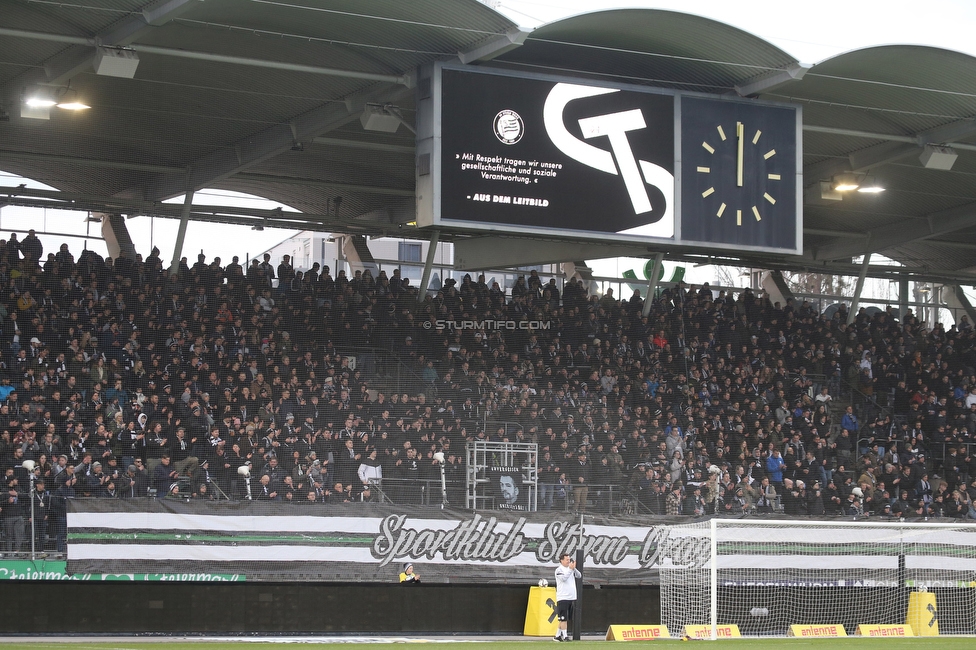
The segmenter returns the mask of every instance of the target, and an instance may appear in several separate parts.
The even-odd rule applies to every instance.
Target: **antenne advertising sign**
[[[663,89],[608,84],[438,63],[432,71],[430,96],[418,101],[418,225],[626,241],[700,245],[712,248],[739,248],[794,253],[802,250],[798,217],[799,112],[798,107],[681,93]],[[682,119],[682,103],[688,108],[687,120]]]

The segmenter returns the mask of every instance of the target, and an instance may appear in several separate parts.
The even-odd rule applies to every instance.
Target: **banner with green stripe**
[[[656,584],[662,567],[700,571],[711,565],[708,525],[684,526],[686,518],[573,516],[568,513],[480,512],[367,503],[315,505],[268,502],[219,502],[167,499],[112,500],[74,499],[68,513],[68,570],[73,574],[247,575],[248,580],[368,582],[395,582],[405,563],[412,563],[425,582],[456,583],[532,583],[551,578],[560,554],[584,550],[587,581],[593,584]],[[885,585],[912,580],[969,580],[976,569],[976,527],[900,530],[896,525],[878,526],[823,522],[823,531],[789,522],[777,525],[772,520],[722,524],[714,555],[722,579],[735,583],[765,584],[800,572],[807,579],[840,586],[855,585],[854,577]]]

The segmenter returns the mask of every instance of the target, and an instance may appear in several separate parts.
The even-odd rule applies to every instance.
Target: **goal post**
[[[688,626],[698,626],[698,632],[709,638],[723,637],[734,624],[742,635],[786,636],[792,625],[843,625],[848,634],[854,634],[860,624],[904,625],[911,592],[930,591],[935,597],[927,621],[942,634],[976,634],[976,525],[964,523],[854,521],[733,520],[713,519],[703,522],[671,526],[660,544],[661,620],[673,634],[680,634]]]

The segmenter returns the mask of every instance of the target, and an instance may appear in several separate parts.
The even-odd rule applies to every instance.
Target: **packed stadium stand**
[[[5,478],[2,512],[5,551],[24,551],[28,545],[30,498],[36,499],[38,543],[51,550],[65,550],[65,500],[154,498],[251,499],[302,502],[314,508],[347,501],[430,502],[429,483],[441,475],[435,453],[444,451],[449,491],[463,491],[467,441],[538,442],[539,509],[603,512],[620,507],[641,514],[700,515],[783,512],[790,515],[976,518],[976,463],[970,452],[976,426],[973,327],[964,317],[957,326],[929,329],[910,315],[900,323],[889,313],[859,314],[849,326],[843,309],[826,320],[806,303],[775,304],[747,289],[734,293],[678,284],[659,291],[648,317],[642,317],[642,296],[590,295],[579,281],[544,284],[534,271],[507,293],[470,275],[418,300],[417,289],[395,275],[294,269],[286,260],[255,260],[248,266],[200,258],[169,275],[155,249],[147,259],[103,259],[91,251],[46,253],[34,235],[0,242],[2,360],[0,462]],[[36,460],[36,494],[30,495],[25,459]],[[253,478],[246,486],[238,470],[246,464]],[[533,323],[532,329],[493,323]]]

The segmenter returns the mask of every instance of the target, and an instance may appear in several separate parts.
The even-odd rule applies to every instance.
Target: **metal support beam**
[[[391,75],[286,62],[173,48],[131,43],[140,33],[136,30],[123,30],[119,28],[111,33],[125,34],[126,40],[130,41],[126,48],[132,51],[160,56],[183,58],[228,64],[304,73],[398,84],[412,88],[414,81],[410,75]],[[91,48],[91,57],[95,54],[94,49],[96,45],[112,45],[100,37],[90,38],[64,34],[5,28],[0,28],[0,36],[3,36],[82,46]],[[140,15],[136,20],[143,21]],[[142,28],[150,27],[143,23]]]
[[[723,254],[718,252],[702,253],[683,253],[679,251],[670,251],[667,260],[677,263],[681,262],[698,265],[724,265],[755,268],[776,269],[787,271],[852,276],[858,276],[861,265],[841,262],[817,262],[806,256],[779,259],[762,256],[753,256],[745,253],[738,255]],[[943,270],[935,271],[927,267],[914,267],[874,264],[869,267],[868,277],[895,282],[903,275],[907,275],[915,282],[931,282],[947,284],[976,284],[976,269],[968,270]]]
[[[918,134],[916,139],[920,147],[929,144],[945,144],[959,138],[967,138],[976,132],[976,119],[968,118],[956,121],[929,129]]]
[[[870,264],[871,253],[867,253],[864,257],[861,266],[861,270],[856,285],[851,307],[847,319],[847,324],[853,324],[859,308],[860,299],[863,289],[864,283]]]
[[[420,289],[418,295],[418,302],[423,302],[427,294],[428,288],[430,281],[433,265],[440,236],[440,231],[435,229],[431,233],[427,254],[420,284]]]
[[[29,81],[22,83],[21,88],[32,85],[36,83],[54,86],[67,86],[71,79],[80,74],[92,69],[92,63],[94,52],[92,48],[74,47],[45,62],[43,69],[43,80],[38,73]],[[20,88],[11,88],[11,93],[18,92]]]
[[[93,234],[79,234],[44,230],[41,234],[62,238],[69,238],[89,240],[102,241],[103,237]],[[9,228],[5,227],[2,231],[8,233],[12,232],[25,235],[29,233],[31,229],[23,229]]]
[[[794,300],[794,295],[782,274],[780,270],[770,270],[761,280],[761,285],[774,304],[779,301],[784,308],[790,300]]]
[[[400,145],[329,137],[315,137],[310,141],[314,144],[324,145],[385,152],[392,153],[399,153],[414,156],[417,149],[412,145]]]
[[[290,123],[276,125],[237,142],[235,146],[221,149],[196,160],[189,165],[192,169],[189,185],[194,190],[201,189],[286,151],[290,151],[295,142],[313,138],[343,126],[357,119],[366,102],[393,102],[413,92],[402,86],[377,86],[359,95],[347,98],[346,102],[334,102],[321,106],[293,119]],[[186,188],[181,179],[160,177],[153,180],[147,190],[127,190],[124,195],[136,194],[151,200],[161,200],[183,193]]]
[[[0,150],[0,162],[6,159],[50,162],[87,167],[117,169],[159,174],[186,175],[187,169],[183,167],[84,158],[41,153]],[[416,194],[412,188],[394,188],[327,181],[323,179],[312,179],[283,176],[273,174],[243,173],[235,176],[243,181],[309,186],[371,194],[406,197],[413,198]]]
[[[75,46],[56,55],[47,61],[42,69],[34,69],[8,82],[0,93],[0,103],[12,103],[23,87],[41,83],[55,85],[65,85],[75,76],[91,68],[96,45],[109,46],[128,46],[156,27],[170,21],[204,0],[159,0],[145,7],[141,13],[133,13],[99,34],[95,38],[21,30],[2,30],[0,35],[56,42]]]
[[[504,34],[492,38],[486,42],[464,52],[459,52],[458,57],[463,64],[470,64],[488,61],[519,47],[524,43],[530,32],[513,27]]]
[[[349,70],[247,57],[216,54],[212,53],[146,45],[134,44],[127,48],[141,53],[205,61],[219,63],[264,68],[276,70],[364,80],[397,84],[411,88],[414,80],[408,75],[392,75]]]
[[[114,213],[102,213],[101,218],[101,229],[110,257],[116,260],[122,253],[131,260],[135,260],[137,252],[126,225],[125,221],[121,215]]]
[[[909,279],[907,276],[903,276],[898,279],[899,290],[898,294],[899,300],[899,320],[903,322],[908,313],[909,305]]]
[[[141,10],[140,14],[134,14],[125,20],[121,24],[102,34],[100,39],[104,45],[127,46],[155,27],[162,26],[190,10],[196,5],[202,4],[203,0],[157,0]]]
[[[642,316],[649,316],[653,300],[653,295],[659,280],[660,272],[664,254],[660,252],[654,255],[654,264],[648,281],[646,293],[642,308]]]
[[[584,260],[631,256],[636,257],[646,257],[650,251],[646,245],[632,244],[614,244],[598,242],[576,242],[554,241],[516,237],[489,236],[458,239],[454,247],[456,268],[473,271],[477,270],[512,267],[534,264],[559,263],[569,260]]]
[[[234,178],[250,182],[266,182],[276,184],[296,185],[318,187],[325,189],[335,189],[350,192],[413,198],[416,192],[411,188],[394,188],[347,183],[333,182],[321,179],[313,179],[284,176],[274,174],[242,173],[234,176]]]
[[[419,238],[421,234],[416,228],[402,228],[410,213],[407,209],[401,212],[369,213],[350,219],[339,219],[333,214],[322,214],[307,212],[288,212],[276,209],[271,210],[236,206],[197,204],[190,211],[190,220],[235,225],[272,227],[322,232],[349,233]],[[177,204],[92,196],[78,193],[0,186],[0,205],[99,213],[120,214],[128,217],[147,216],[181,219],[182,206]]]
[[[849,237],[862,238],[868,236],[864,232],[830,229],[821,229],[804,227],[803,230],[804,235],[839,237]]]
[[[782,69],[765,72],[735,86],[736,93],[743,97],[753,96],[771,90],[788,83],[801,80],[812,67],[796,62],[789,64]]]
[[[804,124],[802,128],[804,132],[810,132],[844,136],[845,137],[856,137],[868,139],[890,141],[914,144],[916,141],[913,136],[872,132],[843,128]]]
[[[966,295],[961,285],[947,285],[946,288],[950,290],[946,302],[950,304],[955,301],[965,312],[969,316],[970,324],[976,323],[976,310],[969,299]]]
[[[17,29],[5,28],[0,27],[0,36],[15,38],[20,38],[65,44],[88,46],[94,47],[95,43],[95,39],[88,37],[70,35]]]
[[[916,218],[910,218],[868,231],[866,239],[856,239],[844,238],[815,250],[815,260],[830,260],[854,257],[869,251],[880,253],[895,247],[929,239],[976,225],[976,202],[964,205]]]
[[[919,152],[919,146],[912,144],[905,144],[894,142],[884,142],[849,154],[848,158],[851,170],[857,172],[866,172],[876,167],[901,160]]]
[[[186,191],[176,240],[170,268],[170,275],[177,272],[185,239],[188,223],[193,201],[194,194],[194,190],[191,188]]]
[[[808,124],[803,124],[803,131],[808,132],[838,135],[848,137],[860,138],[914,144],[918,145],[918,137],[912,136],[874,132],[852,129],[823,126]],[[976,151],[976,145],[952,141],[948,141],[938,143],[956,149],[971,151]]]
[[[939,239],[927,239],[926,242],[930,244],[952,248],[972,250],[976,250],[976,244],[958,241],[951,241]]]
[[[6,150],[0,150],[0,162],[7,159],[14,160],[25,160],[45,162],[100,168],[118,169],[151,173],[166,174],[176,174],[185,175],[187,170],[183,167],[137,163],[119,161],[94,159],[42,153]]]
[[[804,167],[805,184],[821,180],[826,180],[835,174],[849,171],[858,172],[865,172],[882,165],[919,153],[926,144],[947,144],[957,139],[962,139],[976,133],[976,119],[962,119],[911,135],[899,136],[876,134],[878,138],[886,141],[873,146],[851,152],[844,158],[834,158],[818,162]],[[829,130],[824,127],[812,127],[806,130],[845,134],[837,130]],[[858,136],[862,132],[854,132],[850,135]]]

